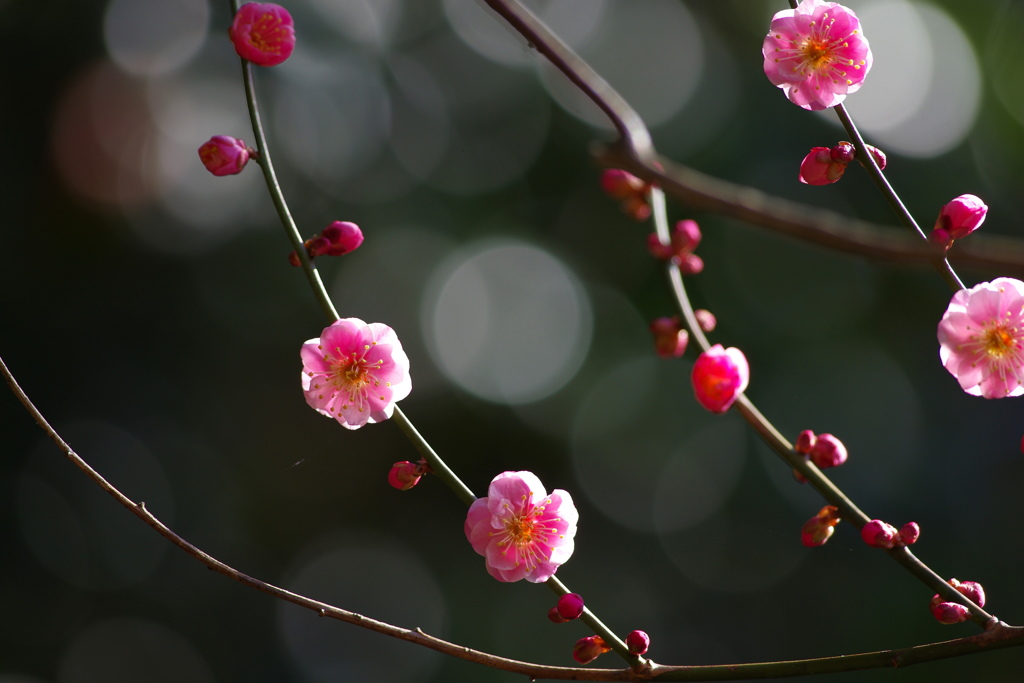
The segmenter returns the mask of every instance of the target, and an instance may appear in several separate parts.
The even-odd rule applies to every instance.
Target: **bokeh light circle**
[[[58,668],[57,680],[61,683],[136,683],[141,680],[150,683],[213,683],[217,680],[205,659],[196,647],[176,632],[156,622],[132,618],[114,618],[94,623],[76,636],[62,656]]]
[[[424,332],[432,358],[449,379],[468,392],[494,402],[518,404],[539,400],[557,391],[575,375],[586,356],[592,333],[591,307],[581,284],[565,264],[538,247],[509,240],[487,240],[469,246],[457,253],[435,272],[426,296],[422,315]]]
[[[943,11],[931,5],[903,0],[874,0],[855,7],[874,54],[874,64],[861,90],[849,97],[845,103],[852,116],[872,143],[889,152],[924,158],[937,156],[960,144],[972,128],[980,105],[981,77],[978,61],[968,39],[958,25]]]
[[[328,538],[313,542],[295,563],[285,584],[289,590],[396,625],[421,628],[434,635],[443,636],[447,617],[445,596],[428,566],[411,550],[378,534],[372,537],[349,534],[344,538]],[[316,618],[310,611],[288,603],[278,602],[278,622],[285,647],[306,681],[329,683],[340,681],[390,681],[397,683],[428,680],[431,672],[442,662],[439,653],[410,645],[354,626]]]
[[[684,4],[673,0],[645,0],[642,12],[637,10],[635,0],[611,0],[593,37],[582,44],[577,52],[634,107],[650,128],[669,120],[683,108],[695,93],[704,69],[705,47],[698,24]],[[611,125],[606,116],[561,73],[545,60],[540,65],[542,80],[551,95],[566,111],[594,126],[610,130]]]
[[[110,58],[123,70],[134,75],[151,76],[166,74],[183,66],[199,51],[207,36],[209,16],[209,8],[206,0],[176,0],[172,2],[153,2],[149,0],[111,0],[107,6],[104,18],[104,38]]]

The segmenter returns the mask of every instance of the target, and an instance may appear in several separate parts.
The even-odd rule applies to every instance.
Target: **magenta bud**
[[[679,268],[681,274],[685,276],[698,274],[703,271],[704,265],[703,260],[695,254],[690,253],[681,256],[677,255],[672,259]]]
[[[898,543],[905,546],[915,544],[920,535],[920,526],[915,522],[908,522],[900,528],[898,536]]]
[[[713,332],[717,325],[717,319],[711,312],[705,309],[698,309],[693,312],[695,317],[701,330],[707,333]]]
[[[601,174],[600,183],[603,191],[615,198],[620,199],[625,199],[635,193],[646,191],[646,183],[639,178],[621,169],[607,169]]]
[[[307,252],[312,258],[326,253],[331,245],[329,240],[325,237],[319,236],[306,241]]]
[[[869,546],[889,549],[896,545],[898,534],[897,530],[891,525],[881,520],[873,519],[863,526],[861,530],[861,535],[864,542]]]
[[[748,387],[750,374],[748,361],[742,351],[734,347],[726,349],[720,344],[715,344],[708,350],[702,353],[694,364],[691,375],[691,379],[697,401],[706,409],[715,413],[724,413],[729,409],[738,397]]]
[[[794,449],[797,452],[806,455],[810,453],[815,444],[817,438],[814,432],[810,430],[804,430],[798,435]]]
[[[942,624],[953,624],[965,621],[969,618],[969,611],[967,607],[958,603],[950,602],[943,602],[935,603],[933,597],[933,603],[931,607],[932,614],[937,621]]]
[[[323,253],[332,256],[338,256],[351,252],[360,246],[364,240],[362,231],[356,224],[345,221],[335,221],[322,231],[321,236],[329,241],[329,245]]]
[[[563,623],[567,621],[564,617],[563,618],[556,607],[551,607],[548,613],[548,619],[554,623]]]
[[[634,630],[627,635],[625,639],[625,643],[629,652],[634,655],[642,655],[646,653],[650,644],[650,638],[646,632],[639,630]]]
[[[846,461],[848,456],[846,448],[839,439],[828,433],[817,435],[814,445],[810,449],[809,456],[813,463],[821,469],[825,469],[841,465]]]
[[[415,486],[425,472],[424,467],[419,464],[406,461],[394,463],[388,475],[388,483],[395,488],[401,490],[408,490]]]
[[[218,135],[213,137],[197,150],[201,161],[208,171],[217,176],[222,176],[240,173],[244,168],[250,157],[250,151],[242,140],[227,136]]]
[[[688,332],[681,327],[681,320],[677,317],[660,317],[651,322],[649,328],[654,338],[656,352],[663,358],[680,357],[684,354],[688,343]]]
[[[578,662],[582,664],[590,663],[602,654],[607,652],[611,649],[600,636],[594,635],[579,639],[573,649],[573,658]]]
[[[804,524],[801,531],[801,540],[804,546],[813,547],[820,546],[827,542],[834,532],[834,527],[841,521],[836,507],[829,505],[823,507],[818,513]]]
[[[883,151],[871,145],[867,145],[867,149],[874,159],[876,164],[880,170],[885,170],[887,163],[887,157]]]
[[[954,240],[963,238],[970,234],[980,227],[986,216],[988,208],[981,199],[974,195],[966,194],[958,197],[945,205],[941,210],[934,229],[942,229],[947,231],[950,238]]]
[[[980,607],[984,607],[986,599],[984,588],[979,583],[971,581],[960,582],[955,579],[950,579],[949,583],[960,593],[972,601]]]
[[[584,601],[581,596],[575,593],[568,593],[560,597],[555,608],[564,621],[578,619],[584,610]]]
[[[678,221],[675,225],[672,234],[672,244],[677,252],[693,252],[699,244],[702,238],[702,234],[696,221],[688,219]]]
[[[829,149],[831,161],[843,164],[847,164],[855,158],[856,151],[854,146],[848,142],[844,141]]]
[[[647,239],[647,246],[649,253],[657,259],[662,260],[669,260],[674,254],[674,250],[671,244],[663,244],[655,233],[650,233]]]
[[[830,148],[814,147],[801,163],[799,174],[799,179],[801,183],[820,186],[838,181],[845,171],[846,163],[833,161]]]

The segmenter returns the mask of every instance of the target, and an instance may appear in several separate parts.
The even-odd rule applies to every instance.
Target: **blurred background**
[[[654,355],[647,322],[673,311],[661,276],[644,249],[646,231],[601,194],[588,143],[612,137],[596,113],[482,6],[469,0],[283,0],[297,24],[298,46],[288,63],[255,74],[281,183],[305,237],[340,219],[359,223],[367,240],[357,252],[318,263],[341,314],[394,326],[412,359],[413,392],[401,407],[478,496],[502,470],[532,469],[548,487],[569,489],[582,513],[575,555],[558,575],[619,633],[646,629],[659,663],[700,664],[803,658],[908,646],[976,633],[974,625],[940,627],[927,612],[930,592],[846,526],[819,550],[800,546],[799,527],[823,505],[734,415],[712,416],[692,401],[688,360],[663,362]],[[4,227],[0,233],[0,353],[38,406],[87,461],[191,542],[248,574],[336,605],[508,657],[566,666],[585,625],[547,622],[554,597],[544,586],[495,583],[463,536],[464,506],[434,479],[401,493],[386,484],[389,466],[417,456],[392,423],[349,432],[307,408],[299,388],[299,347],[327,324],[289,253],[257,168],[219,179],[203,170],[195,149],[213,134],[252,140],[236,57],[226,37],[230,5],[206,0],[0,0]],[[789,439],[803,429],[838,434],[852,455],[833,477],[871,516],[923,526],[916,552],[940,574],[984,583],[994,615],[1024,624],[1021,401],[967,397],[938,362],[935,328],[951,294],[932,270],[873,264],[670,204],[671,217],[700,221],[705,272],[688,280],[695,303],[719,316],[713,340],[743,348],[753,367],[749,395]],[[0,392],[0,606],[0,683],[171,681],[512,681],[520,678],[457,661],[286,605],[213,574],[154,534],[67,464],[9,393]],[[640,110],[661,153],[686,165],[786,197],[901,228],[859,168],[828,188],[799,185],[797,167],[808,150],[844,139],[834,117],[796,109],[762,75],[760,46],[770,18],[786,2],[646,0],[539,0],[529,3]],[[851,0],[875,54],[873,73],[847,104],[869,140],[888,153],[890,179],[926,229],[948,199],[974,192],[992,207],[983,231],[1019,237],[1024,206],[1024,8],[1011,1]],[[907,669],[835,675],[834,681],[1018,681],[1024,651],[1004,650]],[[1000,274],[960,271],[969,285]],[[619,667],[608,654],[594,666]]]

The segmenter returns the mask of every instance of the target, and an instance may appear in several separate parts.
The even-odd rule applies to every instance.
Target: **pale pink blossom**
[[[396,402],[410,394],[409,360],[392,328],[380,323],[368,324],[357,318],[339,319],[323,330],[320,337],[306,341],[300,351],[303,363],[302,386],[308,404],[322,414],[334,418],[345,428],[356,429],[366,424],[380,422],[391,417]]]
[[[721,344],[716,344],[708,350],[702,353],[694,364],[691,378],[697,400],[707,410],[717,413],[724,413],[729,409],[738,396],[747,388],[749,381],[749,365],[742,351],[733,347],[724,350]]]
[[[861,33],[859,20],[852,10],[838,3],[815,0],[802,0],[796,9],[783,10],[775,14],[763,43],[764,71],[771,82],[782,89],[792,102],[805,109],[820,110],[840,104],[847,95],[859,89],[872,64],[872,55],[867,41]]]
[[[229,30],[229,37],[238,55],[255,64],[262,66],[273,66],[284,62],[292,53],[296,42],[293,19],[285,8],[273,3],[248,3],[241,6],[235,15]]]
[[[578,513],[569,494],[560,488],[547,495],[541,481],[531,472],[503,472],[492,480],[486,497],[477,499],[470,507],[464,527],[464,531],[474,550],[484,557],[487,571],[499,581],[512,582],[524,579],[534,583],[545,582],[572,555],[578,519]]]
[[[958,381],[962,389],[969,394],[989,398],[999,398],[1024,394],[1024,282],[1010,278],[999,278],[955,293],[938,326],[938,340],[940,344],[940,358],[944,366]]]

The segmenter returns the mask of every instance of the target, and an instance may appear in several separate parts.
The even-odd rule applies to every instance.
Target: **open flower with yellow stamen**
[[[323,330],[321,337],[306,341],[300,351],[303,364],[302,387],[308,404],[322,414],[334,418],[347,429],[357,429],[365,424],[384,421],[393,415],[395,402],[404,398],[411,392],[409,361],[394,330],[381,322],[368,324],[357,318],[339,319]]]
[[[1010,278],[999,278],[955,293],[938,326],[941,362],[968,394],[990,398],[999,398],[1024,394],[1024,282]]]
[[[771,82],[782,89],[793,103],[808,110],[822,110],[840,104],[846,96],[860,88],[872,63],[872,55],[867,41],[861,33],[859,20],[854,12],[841,4],[819,0],[803,0],[796,8],[775,13],[763,43],[764,71]]]
[[[544,582],[554,574],[560,565],[569,559],[574,549],[574,538],[577,529],[578,513],[569,494],[560,488],[547,495],[543,485],[533,472],[503,472],[492,480],[486,497],[477,499],[470,507],[464,527],[467,538],[476,552],[485,557],[486,570],[499,581],[512,582],[524,579],[534,583]]]

